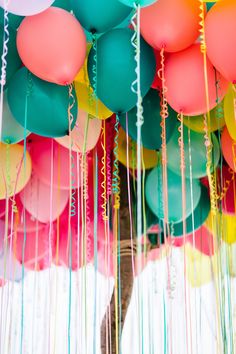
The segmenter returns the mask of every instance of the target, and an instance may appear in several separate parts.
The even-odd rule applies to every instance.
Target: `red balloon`
[[[80,24],[72,14],[62,9],[55,7],[50,8],[34,16],[25,17],[18,30],[17,39],[17,48],[23,63],[30,71],[41,79],[61,85],[66,85],[72,82],[82,66],[86,56],[86,38],[83,30]]]
[[[207,49],[207,54],[209,58],[218,71],[228,80],[236,84],[236,35],[235,37],[236,29],[236,4],[235,0],[224,0],[216,3],[207,14],[205,22],[205,30]]]
[[[199,1],[193,0],[159,0],[147,7],[141,8],[141,33],[144,38],[153,48],[160,49],[164,48],[168,52],[177,52],[186,48],[195,42],[199,35],[200,24],[199,26],[200,19],[199,14],[200,14]]]
[[[219,170],[219,174],[222,175],[222,181],[221,181],[223,188],[227,188],[223,199],[222,200],[222,210],[224,214],[229,214],[233,215],[236,214],[235,200],[236,192],[236,175],[229,167],[225,166],[223,166],[222,170],[223,171]]]
[[[156,61],[156,73],[154,79],[154,80],[151,87],[160,91],[162,88],[162,81],[160,77],[159,78],[159,74],[158,72],[161,68],[161,61],[160,52],[158,50],[154,50],[154,53]]]
[[[167,92],[167,99],[169,104],[175,111],[188,116],[194,116],[203,114],[207,112],[207,105],[205,85],[203,54],[201,53],[199,44],[195,44],[185,50],[177,53],[170,54],[166,62],[165,73]],[[228,82],[218,73],[215,74],[215,69],[208,59],[207,61],[207,75],[209,99],[209,108],[210,110],[217,105],[217,100],[215,78],[217,74],[217,79],[220,83],[221,90],[218,93],[218,100],[221,101],[226,93],[228,88]]]
[[[222,134],[221,139],[221,143],[223,155],[226,161],[232,170],[236,171],[236,143],[231,137],[226,127],[225,127]]]

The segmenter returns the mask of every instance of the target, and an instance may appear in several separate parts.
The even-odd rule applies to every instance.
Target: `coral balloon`
[[[71,133],[71,138],[67,135],[64,137],[55,139],[58,143],[65,147],[69,149],[71,144],[72,150],[78,152],[82,153],[83,152],[87,152],[93,149],[96,145],[98,141],[101,131],[101,120],[98,119],[91,116],[87,113],[81,110],[78,111],[77,121]]]
[[[22,126],[39,135],[50,137],[58,137],[63,136],[68,133],[69,127],[68,110],[68,106],[72,105],[71,112],[73,119],[71,124],[72,130],[76,121],[77,113],[77,102],[74,89],[71,94],[75,97],[69,99],[68,88],[47,82],[44,81],[29,73],[25,66],[16,73],[10,82],[8,90],[8,101],[10,109],[14,117]]]
[[[221,142],[222,152],[224,157],[226,161],[233,171],[236,171],[236,141],[233,140],[230,135],[226,127],[225,127],[222,134],[221,138]]]
[[[86,55],[86,38],[81,26],[71,13],[56,7],[51,8],[35,16],[25,18],[22,22],[18,30],[17,39],[17,46],[19,54],[25,66],[34,74],[43,80],[62,85],[67,85],[72,82],[82,66]]]
[[[162,177],[162,167],[158,166],[151,171],[146,180],[145,193],[147,203],[150,208],[155,215],[161,219],[164,219],[164,207]],[[181,177],[169,170],[167,170],[168,196],[168,210],[169,222],[179,222],[183,219],[182,202],[182,181]],[[201,189],[200,184],[198,180],[193,180],[190,185],[190,180],[185,179],[186,186],[185,191],[186,201],[186,205],[185,216],[188,217],[192,211],[192,206],[194,210],[199,202],[201,194]]]
[[[71,2],[72,8],[75,15],[84,28],[90,32],[101,33],[106,32],[116,26],[120,23],[128,16],[131,11],[131,9],[126,6],[122,4],[117,0],[86,0],[86,3],[82,0],[70,0]]]
[[[53,165],[53,178],[52,183],[55,188],[64,189],[70,189],[71,181],[71,172],[77,176],[78,171],[77,164],[77,154],[74,152],[72,152],[73,164],[72,169],[70,172],[70,155],[68,149],[62,146],[52,139],[48,139],[44,138],[39,141],[36,140],[29,143],[29,148],[32,159],[33,169],[39,178],[47,185],[51,185],[51,168]],[[77,183],[79,178],[74,177]],[[75,185],[74,187],[76,188],[79,186]]]
[[[229,89],[224,99],[224,112],[226,125],[229,133],[232,138],[232,139],[236,140],[236,123],[235,125],[236,119],[236,109],[235,111],[236,104],[235,106],[236,99],[236,95],[235,88],[232,86],[234,85],[230,85]]]
[[[45,10],[51,6],[54,0],[39,0],[41,1],[33,0],[20,0],[22,1],[16,0],[6,1],[4,0],[0,0],[0,6],[9,12],[15,14],[15,15],[26,16],[31,16],[39,13]]]
[[[135,69],[137,65],[135,59],[135,49],[131,42],[133,34],[133,31],[129,29],[115,29],[106,33],[99,38],[97,42],[97,52],[92,47],[88,59],[88,71],[90,82],[94,89],[96,85],[96,92],[99,99],[112,111],[118,113],[124,113],[130,110],[136,105],[137,95],[131,88],[136,79]],[[153,51],[141,37],[140,68],[140,75],[141,95],[145,96],[152,84],[155,72],[155,59]],[[96,65],[96,80],[94,73],[94,65]],[[96,64],[95,57],[97,58]]]
[[[27,137],[30,133],[29,131],[24,129],[15,119],[12,114],[9,107],[7,99],[7,90],[5,90],[3,100],[3,106],[2,127],[2,132],[1,141],[8,144],[12,144],[17,143],[24,139],[24,137]]]
[[[65,190],[61,190],[56,188],[52,188],[44,183],[38,179],[37,175],[33,175],[23,191],[21,191],[20,196],[21,201],[26,210],[36,219],[43,223],[49,222],[56,220],[58,216],[62,213],[66,206],[68,202],[69,198],[69,191]]]
[[[167,90],[167,98],[168,102],[173,109],[178,112],[181,112],[185,115],[194,116],[206,113],[208,110],[206,95],[204,73],[204,65],[203,56],[200,50],[200,44],[195,44],[187,49],[178,53],[174,53],[169,55],[166,63],[165,74]],[[209,109],[213,109],[217,103],[221,101],[226,93],[228,88],[228,83],[220,74],[215,72],[213,65],[207,59],[207,75],[208,85],[209,105]],[[215,80],[220,81],[221,91],[217,94]]]
[[[24,157],[24,147],[18,144],[12,145],[7,145],[0,143],[0,168],[1,172],[0,177],[0,199],[5,199],[6,197],[10,197],[19,192],[25,187],[30,178],[31,172],[31,159],[29,154],[27,151]]]
[[[209,132],[213,132],[217,130],[221,130],[221,128],[223,128],[225,124],[225,118],[223,110],[223,106],[222,101],[221,103],[217,105],[214,109],[210,111],[210,124],[208,124],[208,130]],[[204,115],[200,115],[198,116],[186,117],[186,115],[183,119],[184,125],[188,127],[192,130],[199,133],[204,133]],[[206,119],[208,119],[207,116]]]
[[[206,17],[205,24],[205,32],[207,48],[207,54],[209,58],[218,71],[228,80],[236,84],[236,69],[235,65],[236,57],[236,36],[235,38],[236,26],[235,20],[236,12],[236,4],[234,0],[223,0],[225,1],[220,1],[211,8]]]
[[[144,38],[153,48],[160,49],[164,48],[168,52],[175,52],[180,51],[190,46],[198,38],[200,26],[199,24],[200,20],[199,16],[200,12],[199,7],[199,2],[194,0],[158,0],[153,4],[145,8],[141,9],[141,33]]]

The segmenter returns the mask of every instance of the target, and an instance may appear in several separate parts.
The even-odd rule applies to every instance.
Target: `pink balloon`
[[[6,201],[7,200],[4,199],[0,200],[0,218],[2,218],[5,214],[6,205]]]
[[[50,221],[54,221],[63,211],[68,203],[69,197],[69,190],[61,190],[56,188],[52,188],[44,183],[34,174],[24,189],[19,195],[22,203],[27,211],[36,219],[43,223],[46,223]]]
[[[55,0],[39,0],[41,1],[35,0],[9,0],[11,1],[0,0],[0,6],[9,12],[20,16],[29,16],[37,14],[45,10],[51,6]]]
[[[91,117],[90,119],[88,113],[81,110],[79,110],[78,113],[77,121],[74,128],[71,133],[71,137],[72,149],[73,151],[82,153],[84,148],[84,143],[86,142],[85,148],[85,153],[93,149],[97,143],[101,132],[102,120]],[[65,137],[55,138],[58,143],[67,148],[70,148],[70,138],[67,134]],[[85,140],[86,125],[89,118],[88,124],[88,128],[87,137],[86,141]]]
[[[14,252],[17,259],[22,265],[23,261],[23,253],[24,239],[25,237],[24,260],[24,265],[27,269],[36,270],[42,270],[46,268],[50,267],[52,260],[52,256],[55,251],[55,238],[56,236],[54,230],[50,233],[50,225],[48,225],[43,228],[34,232],[27,232],[26,239],[24,233],[19,232],[15,235],[16,239],[12,241],[15,242]]]
[[[206,227],[207,226],[202,225],[196,232],[195,230],[195,239],[193,235],[191,236],[190,242],[195,248],[204,254],[208,256],[210,256],[214,255],[215,251],[214,242],[214,238],[212,234]]]
[[[28,145],[28,150],[30,153],[32,160],[32,164],[33,170],[42,181],[47,185],[51,185],[51,172],[53,171],[52,185],[56,188],[69,190],[70,186],[71,173],[72,172],[73,172],[75,181],[74,186],[76,188],[78,187],[79,171],[79,167],[77,163],[77,154],[74,152],[72,152],[73,160],[73,165],[70,173],[70,151],[59,144],[53,139],[43,138],[34,140],[34,138],[31,138],[31,141]]]
[[[205,27],[207,50],[207,54],[214,65],[221,74],[230,81],[236,84],[236,68],[235,64],[236,60],[236,39],[235,35],[236,29],[236,24],[235,20],[236,16],[236,4],[235,0],[223,0],[225,1],[220,1],[215,4],[208,13],[206,17]]]
[[[177,112],[182,113],[185,115],[194,116],[206,113],[207,111],[207,104],[205,88],[203,54],[201,53],[199,44],[195,44],[185,50],[177,53],[170,54],[166,62],[165,74],[167,90],[167,100],[171,107]],[[208,59],[207,61],[207,75],[209,99],[209,108],[210,110],[216,106],[217,102],[215,79],[215,69]],[[220,73],[217,73],[217,79],[220,83],[221,90],[218,93],[218,100],[221,101],[226,93],[228,86],[228,82],[224,79]]]
[[[22,22],[18,30],[17,39],[17,46],[19,54],[24,64],[30,71],[41,79],[61,85],[66,85],[71,83],[82,66],[86,56],[86,38],[83,30],[80,24],[72,14],[60,8],[52,7],[47,10],[37,15],[25,18]]]
[[[200,11],[199,6],[199,2],[195,0],[159,0],[147,7],[141,8],[141,33],[144,38],[153,48],[160,49],[164,48],[168,52],[177,52],[186,48],[193,44],[199,35],[200,24],[199,26],[200,19],[199,17]]]

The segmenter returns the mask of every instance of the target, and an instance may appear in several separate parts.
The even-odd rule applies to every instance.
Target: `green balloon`
[[[134,7],[134,3],[138,4],[142,7],[146,7],[149,6],[157,1],[158,0],[137,0],[139,1],[135,0],[118,0],[122,3],[128,6],[133,7]]]
[[[52,6],[64,9],[64,10],[71,11],[72,9],[70,2],[70,0],[55,0],[52,5]]]
[[[185,162],[186,169],[185,170],[185,176],[189,178],[191,177],[190,165],[192,170],[192,178],[200,178],[207,175],[206,166],[207,162],[206,153],[205,139],[204,134],[198,133],[191,130],[184,126],[183,129],[184,148]],[[180,166],[181,162],[180,151],[178,140],[180,136],[178,129],[177,128],[169,141],[167,145],[168,168],[177,174],[181,176],[181,170]],[[213,147],[212,148],[212,156],[213,166],[215,169],[218,164],[220,157],[220,147],[217,138],[214,133],[211,134]],[[189,141],[189,135],[190,137],[190,144]],[[191,148],[191,154],[189,153]]]
[[[101,33],[106,32],[116,26],[120,23],[128,16],[131,11],[131,9],[118,1],[118,0],[81,0],[70,0],[71,6],[76,17],[84,28],[90,32]]]
[[[162,182],[162,166],[158,166],[151,171],[147,178],[145,188],[145,194],[148,205],[154,214],[160,219],[164,219],[164,202],[163,198],[164,192]],[[168,212],[169,222],[179,222],[183,220],[182,205],[182,181],[181,177],[169,170],[167,170],[168,198]],[[185,184],[186,205],[185,216],[187,217],[191,214],[192,208],[192,203],[194,210],[197,205],[200,199],[201,191],[200,182],[197,180],[193,180],[191,185],[190,180],[186,179]],[[193,200],[191,200],[191,188],[192,186],[192,190]]]
[[[24,139],[24,137],[27,137],[30,133],[29,131],[24,129],[15,119],[12,114],[9,107],[7,99],[7,90],[4,91],[3,104],[2,127],[2,135],[1,140],[3,143],[12,144],[17,143]]]
[[[88,71],[90,82],[96,91],[98,98],[112,111],[118,113],[123,113],[128,111],[136,105],[137,98],[137,94],[133,92],[131,88],[137,77],[136,71],[135,50],[131,42],[133,33],[130,29],[114,29],[101,36],[97,42],[97,52],[92,48],[89,54],[88,61]],[[155,73],[155,59],[153,50],[141,37],[140,68],[140,73],[141,95],[144,97],[152,84]],[[95,56],[97,59],[95,63]],[[96,72],[94,73],[94,67]]]
[[[8,27],[9,36],[9,40],[7,44],[7,51],[6,60],[7,64],[6,69],[6,83],[4,87],[5,89],[10,79],[21,66],[22,64],[16,48],[16,31],[10,27]],[[1,47],[0,54],[2,58],[3,50],[4,32],[4,28],[1,24],[0,27],[0,39]]]
[[[30,131],[39,135],[47,137],[58,137],[65,136],[69,130],[68,108],[73,102],[69,100],[68,87],[58,85],[41,80],[32,74],[24,67],[19,70],[14,76],[9,84],[8,93],[8,101],[11,112],[17,121],[24,127],[26,121],[26,128]],[[73,89],[73,94],[75,102],[71,110],[73,117],[71,128],[73,128],[75,124],[77,116],[77,101],[75,92]]]
[[[13,15],[15,14],[9,13],[8,14],[8,26],[15,30],[19,27],[21,23],[24,18],[23,16]],[[4,26],[4,11],[1,7],[0,9],[0,25],[3,26]]]
[[[210,198],[208,193],[208,189],[205,186],[201,185],[201,196],[198,204],[191,215],[186,218],[186,234],[189,234],[198,229],[203,225],[207,218],[209,214],[211,206],[210,203]],[[170,226],[170,230],[172,230],[172,236],[178,237],[182,237],[183,235],[183,222],[179,222],[181,223],[175,223]]]
[[[153,150],[157,150],[161,148],[162,140],[161,136],[162,130],[160,125],[161,121],[160,110],[161,112],[160,98],[157,90],[150,89],[146,96],[144,97],[143,102],[143,110],[144,122],[141,128],[142,143],[145,148]],[[137,141],[137,128],[136,124],[137,118],[137,108],[135,107],[128,112],[128,132],[130,136],[133,140]],[[176,117],[176,112],[172,110],[172,108],[168,107],[169,116],[166,120],[166,141],[168,141],[173,133],[177,122]],[[120,119],[120,123],[124,130],[126,130],[126,114],[123,114]]]

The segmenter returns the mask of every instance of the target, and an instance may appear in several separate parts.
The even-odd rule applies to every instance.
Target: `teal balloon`
[[[144,122],[141,128],[141,133],[142,143],[145,148],[153,150],[157,150],[161,148],[162,143],[161,132],[162,134],[161,123],[161,114],[160,116],[161,107],[160,98],[157,90],[150,89],[146,96],[144,97],[143,102],[143,112]],[[135,107],[128,112],[128,134],[133,140],[137,141],[137,128],[136,124],[137,118],[137,108]],[[169,117],[165,120],[166,124],[166,141],[168,141],[173,133],[176,126],[177,121],[176,116],[176,112],[172,110],[169,106],[168,109]],[[120,123],[123,129],[126,130],[126,114],[123,114],[120,119]]]
[[[8,104],[7,97],[7,90],[5,90],[3,100],[3,105],[2,126],[2,131],[1,142],[9,144],[13,144],[17,143],[21,141],[31,133],[23,127],[16,121],[11,112]]]
[[[23,16],[13,15],[15,14],[9,13],[8,14],[8,26],[15,30],[19,27],[24,18]],[[4,26],[4,11],[1,7],[0,9],[0,25],[3,26]]]
[[[162,181],[162,166],[158,166],[151,171],[147,178],[145,188],[145,195],[148,205],[154,214],[160,219],[164,219],[164,202],[163,198],[164,192]],[[169,222],[179,222],[183,220],[182,201],[182,181],[181,177],[169,170],[167,170],[168,200],[168,218]],[[192,203],[194,210],[197,205],[200,199],[201,191],[200,182],[197,180],[193,180],[191,185],[190,180],[186,179],[185,182],[186,208],[184,216],[187,217],[191,214],[192,210]],[[192,186],[192,192],[193,200],[191,200],[191,188]]]
[[[8,90],[8,101],[11,112],[17,121],[24,127],[26,120],[26,128],[30,131],[39,135],[47,137],[59,137],[67,135],[69,130],[68,108],[70,103],[71,106],[73,101],[69,101],[68,87],[58,85],[41,80],[32,74],[25,68],[21,68],[14,76],[11,81]],[[71,110],[73,117],[71,127],[73,130],[77,116],[77,103],[75,91],[72,92],[75,101]],[[26,98],[28,93],[28,98]]]
[[[215,2],[209,2],[205,5],[207,6],[207,11],[208,11],[213,7],[211,6],[215,5]]]
[[[107,31],[118,25],[120,23],[128,16],[131,11],[131,9],[118,1],[118,0],[81,0],[70,0],[71,6],[76,17],[80,23],[87,31],[97,33],[102,33]]]
[[[16,31],[10,27],[8,28],[9,36],[9,40],[7,44],[7,51],[6,60],[7,64],[6,71],[6,80],[5,89],[7,86],[9,81],[18,69],[20,68],[22,64],[16,48]],[[0,27],[0,39],[1,47],[0,54],[2,58],[3,50],[4,32],[4,28],[1,24]]]
[[[118,0],[122,3],[128,6],[133,7],[134,7],[134,3],[138,4],[142,7],[146,7],[149,6],[157,1],[158,0],[141,0],[137,1],[133,0]]]
[[[131,87],[137,77],[136,71],[135,50],[131,42],[133,32],[129,29],[114,29],[101,36],[97,42],[97,51],[92,48],[89,54],[88,61],[88,71],[90,83],[96,90],[97,97],[112,111],[118,113],[123,113],[128,111],[136,105],[137,98],[137,94],[133,92]],[[156,68],[154,53],[151,47],[141,38],[140,67],[140,73],[141,95],[144,97],[150,88],[155,74],[155,66]],[[94,67],[96,67],[96,71],[94,74]],[[95,58],[97,59],[95,63]]]
[[[183,129],[184,148],[185,162],[186,169],[185,170],[185,176],[190,178],[192,172],[192,178],[199,178],[203,177],[207,175],[206,166],[207,162],[205,141],[204,134],[199,133],[189,130],[190,136],[190,142],[189,139],[188,132],[188,128],[184,126]],[[177,128],[169,141],[167,145],[168,168],[177,174],[181,176],[181,170],[180,166],[181,164],[180,149],[178,141],[180,134]],[[212,148],[212,160],[214,169],[218,165],[220,157],[220,148],[218,140],[215,134],[213,132],[211,136],[213,145]]]
[[[193,216],[192,214],[188,217],[187,218],[185,222],[186,224],[186,234],[189,234],[198,229],[203,225],[207,218],[209,214],[211,206],[210,203],[210,198],[208,193],[208,189],[205,186],[201,185],[201,196],[199,202],[193,212]],[[172,232],[172,236],[177,237],[182,237],[183,235],[183,222],[179,222],[181,223],[174,223],[170,228]]]
[[[52,6],[61,8],[68,11],[71,11],[72,9],[71,5],[69,0],[55,0],[52,5]]]

